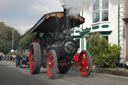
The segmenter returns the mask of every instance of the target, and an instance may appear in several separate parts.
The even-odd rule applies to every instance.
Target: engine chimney
[[[71,29],[70,28],[70,22],[69,13],[69,9],[66,9],[65,5],[62,6],[64,10],[64,28],[67,30]]]

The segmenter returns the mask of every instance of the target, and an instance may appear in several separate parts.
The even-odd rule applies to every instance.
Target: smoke
[[[81,12],[84,8],[84,10],[89,9],[87,8],[95,2],[95,0],[60,0],[62,4],[63,4],[66,9],[71,9],[69,11],[69,15],[76,15],[80,13],[80,10]]]
[[[71,9],[69,11],[69,15],[77,15],[83,10],[85,10],[86,11],[89,7],[93,5],[93,2],[94,4],[96,0],[60,0],[60,1],[64,6],[66,9]],[[109,0],[112,5],[122,4],[123,3],[124,4],[126,0]],[[105,0],[103,0],[103,1],[104,1]]]

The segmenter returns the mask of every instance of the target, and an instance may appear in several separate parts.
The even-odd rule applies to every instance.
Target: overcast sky
[[[60,3],[60,0],[0,0],[0,21],[2,21],[6,23],[4,24],[11,26],[15,28],[22,34],[23,34],[29,29],[35,25],[38,20],[45,14],[51,12],[57,11],[61,11],[63,10],[62,5],[62,3]],[[84,5],[86,5],[85,8],[89,4],[95,1],[96,0],[67,0],[63,0],[63,3],[70,6],[73,6],[77,7],[77,8],[81,6],[82,3],[83,5],[84,8]],[[118,0],[112,0],[110,1],[114,4],[118,2]],[[71,2],[75,4],[73,4],[71,5]],[[122,1],[126,1],[124,0],[119,0]],[[76,4],[75,1],[78,3]],[[79,2],[81,1],[81,3]],[[75,5],[79,5],[77,6]]]
[[[0,0],[0,21],[6,22],[5,23],[5,24],[16,28],[21,34],[25,33],[25,31],[31,28],[44,14],[55,11],[61,11],[63,10],[61,6],[62,5],[59,0]]]

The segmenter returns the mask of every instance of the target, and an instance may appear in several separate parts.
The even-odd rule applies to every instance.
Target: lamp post
[[[13,48],[14,44],[14,30],[12,30],[12,47],[11,52],[14,52],[14,48],[13,50],[14,46]]]

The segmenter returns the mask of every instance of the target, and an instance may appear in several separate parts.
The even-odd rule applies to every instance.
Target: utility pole
[[[13,50],[14,46],[14,30],[12,30],[12,48],[11,52],[14,52],[14,48]]]

